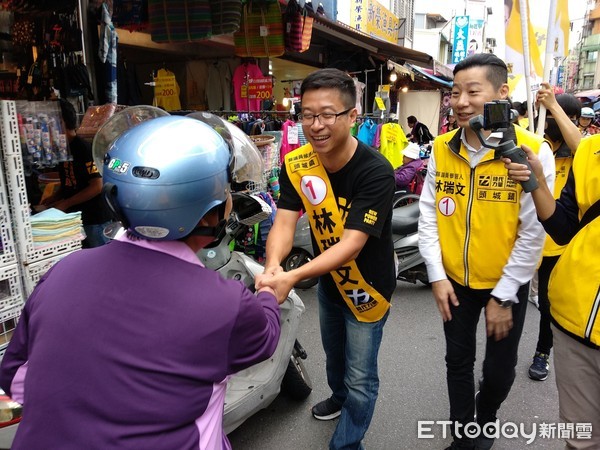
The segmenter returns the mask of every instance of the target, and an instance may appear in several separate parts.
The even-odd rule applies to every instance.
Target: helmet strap
[[[110,211],[114,219],[118,221],[122,224],[125,229],[129,229],[129,223],[122,211],[118,203],[117,198],[118,187],[112,183],[104,183],[102,190],[102,196]]]
[[[197,226],[189,235],[204,236],[211,236],[218,240],[222,238],[225,233],[227,221],[225,217],[226,202],[223,202],[216,207],[218,212],[219,223],[215,227],[203,226]]]

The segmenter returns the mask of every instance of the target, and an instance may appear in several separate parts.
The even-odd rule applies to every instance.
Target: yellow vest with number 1
[[[301,198],[309,220],[316,241],[321,253],[336,243],[340,241],[344,231],[344,220],[338,206],[326,171],[309,143],[287,154],[285,158],[286,169],[290,180]],[[390,303],[365,280],[359,271],[356,261],[352,260],[330,273],[343,299],[358,320],[362,322],[375,322],[381,319],[389,309]]]

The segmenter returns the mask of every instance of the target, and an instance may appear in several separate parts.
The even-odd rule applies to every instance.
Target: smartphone
[[[511,104],[506,100],[497,100],[492,102],[488,102],[484,104],[484,121],[483,128],[486,130],[503,131],[509,128],[511,123]]]

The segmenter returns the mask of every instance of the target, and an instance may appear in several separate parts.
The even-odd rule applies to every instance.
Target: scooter
[[[415,283],[418,281],[428,285],[429,283],[425,262],[418,249],[418,242],[419,196],[415,194],[402,194],[395,197],[393,206],[392,229],[396,262],[396,274],[397,280]]]
[[[303,265],[312,260],[314,256],[311,235],[310,226],[306,212],[297,221],[296,226],[292,249],[288,255],[284,259],[281,264],[285,271],[290,271]],[[302,280],[295,284],[295,288],[300,289],[309,289],[318,283],[318,277]]]
[[[229,378],[226,391],[223,426],[226,434],[234,430],[255,413],[267,407],[281,391],[294,400],[305,400],[312,391],[312,383],[303,361],[308,355],[297,340],[300,318],[305,309],[304,304],[293,289],[280,307],[281,334],[275,352],[269,359],[237,373]],[[205,266],[217,271],[227,278],[242,281],[249,289],[254,290],[254,278],[256,274],[262,273],[264,268],[253,259],[237,251],[232,251],[230,245],[240,233],[245,232],[246,228],[265,219],[271,212],[270,207],[260,198],[246,194],[234,194],[233,216],[229,221],[221,238],[212,247],[200,250],[197,255]],[[10,448],[22,414],[22,406],[8,398],[0,389],[0,448]],[[115,223],[104,230],[107,237],[114,238],[121,229],[120,224]]]
[[[235,374],[229,379],[226,392],[223,425],[226,433],[233,431],[256,412],[267,407],[281,391],[295,400],[304,400],[312,392],[312,384],[303,361],[308,356],[297,339],[300,318],[305,309],[303,303],[293,289],[280,307],[281,321],[281,333],[279,342],[274,354],[267,360]],[[227,278],[241,281],[253,291],[255,275],[263,272],[264,268],[252,258],[240,252],[231,250],[231,243],[250,226],[267,218],[271,211],[269,206],[257,196],[234,193],[233,218],[229,220],[223,237],[212,246],[199,251],[197,255],[205,266],[217,271]]]

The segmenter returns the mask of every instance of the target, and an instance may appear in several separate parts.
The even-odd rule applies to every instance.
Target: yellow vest
[[[573,160],[572,153],[570,149],[564,144],[554,153],[555,161],[556,175],[554,189],[554,198],[558,199],[562,190],[566,184]],[[545,257],[561,255],[564,250],[565,246],[557,245],[554,240],[547,234],[542,255]]]
[[[301,198],[314,236],[321,253],[340,240],[344,232],[345,218],[339,208],[327,172],[309,143],[285,155],[286,171],[292,184]],[[362,276],[355,260],[351,260],[330,273],[341,296],[358,321],[365,322],[376,322],[383,318],[390,306],[389,302],[372,286]],[[364,220],[377,220],[377,216],[373,216]]]
[[[566,247],[551,275],[549,283],[549,296],[552,318],[559,328],[593,346],[600,346],[600,218],[597,218],[579,231]],[[573,170],[575,181],[575,193],[581,219],[585,213],[600,197],[600,134],[582,140],[575,155],[573,163]]]
[[[435,138],[433,151],[435,155],[436,170],[435,179],[437,223],[444,268],[448,276],[462,285],[476,289],[493,289],[502,275],[516,240],[519,224],[520,201],[522,190],[520,184],[510,179],[503,163],[491,149],[476,167],[471,169],[467,150],[461,142],[459,129]],[[537,153],[544,139],[519,127],[513,127],[505,133],[505,138],[516,140],[518,145],[526,144]]]

